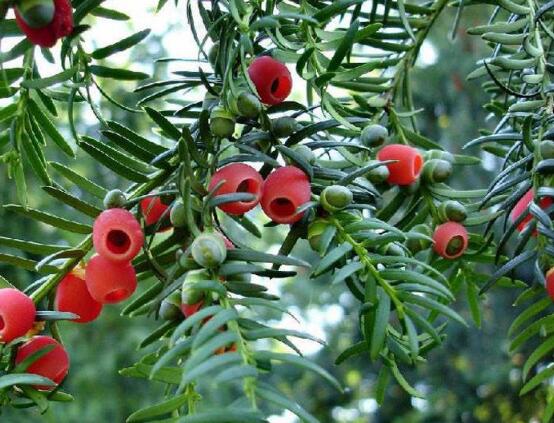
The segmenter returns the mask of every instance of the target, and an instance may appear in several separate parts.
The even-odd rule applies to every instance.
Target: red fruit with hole
[[[80,323],[87,323],[95,320],[100,314],[103,308],[102,304],[94,299],[89,292],[84,277],[84,272],[73,272],[65,276],[57,287],[55,299],[55,310],[62,312],[69,312],[78,315],[79,319],[73,320],[73,322]]]
[[[169,206],[164,204],[159,197],[149,197],[141,200],[140,205],[141,210],[145,218],[145,222],[148,226],[156,224],[163,217],[169,217]]]
[[[301,219],[304,213],[296,213],[297,208],[310,201],[311,193],[311,189],[310,182],[306,174],[298,168],[293,166],[287,166],[276,169],[268,176],[264,184],[263,192],[261,202],[262,207],[266,215],[272,220],[277,223],[291,224],[296,222]]]
[[[546,276],[546,289],[550,297],[554,302],[554,267],[552,267],[547,271]]]
[[[30,42],[41,47],[49,48],[55,45],[58,39],[65,37],[71,34],[73,30],[73,12],[70,0],[54,0],[54,15],[51,22],[45,26],[40,28],[33,28],[27,24],[16,8],[14,8],[15,12],[16,22],[20,29],[27,37]]]
[[[114,262],[129,262],[138,254],[144,243],[144,236],[141,227],[139,223],[132,213],[124,209],[118,208],[114,208],[103,211],[96,219],[93,226],[93,242],[97,253],[102,256]]]
[[[33,328],[36,315],[36,309],[32,300],[22,292],[13,288],[4,288],[0,290],[0,342],[8,343],[17,338],[24,336],[27,332]]]
[[[262,102],[268,105],[273,105],[281,103],[287,98],[291,91],[292,87],[292,77],[287,67],[282,63],[268,56],[262,56],[253,60],[248,69],[249,76],[256,88],[258,94]]]
[[[524,230],[525,228],[533,218],[531,214],[527,212],[527,208],[534,198],[534,191],[535,190],[531,189],[525,193],[515,205],[511,212],[510,217],[513,222],[519,218],[523,213],[527,213],[527,215],[518,225],[516,229],[520,232]],[[539,202],[540,208],[544,210],[551,206],[553,202],[552,198],[548,197],[543,197]],[[535,230],[532,235],[537,237],[537,231]]]
[[[233,163],[219,169],[212,177],[209,186],[210,191],[223,180],[223,183],[216,192],[216,195],[232,194],[237,193],[250,193],[256,197],[251,201],[238,201],[230,203],[226,203],[218,206],[221,210],[229,214],[236,215],[241,215],[254,208],[259,202],[262,194],[263,184],[263,180],[261,176],[255,169],[248,165],[241,163]]]
[[[448,259],[453,259],[461,256],[467,248],[468,244],[468,234],[466,228],[459,223],[450,221],[437,226],[433,235],[434,247],[435,252],[441,256]]]
[[[58,385],[63,381],[67,374],[69,369],[69,357],[63,346],[56,340],[48,336],[35,336],[18,348],[15,361],[17,365],[31,355],[49,346],[54,345],[53,349],[30,364],[25,372],[42,376],[48,378]],[[52,390],[54,387],[46,386],[35,386],[36,389],[45,390]]]
[[[202,300],[198,302],[190,305],[186,304],[181,304],[181,310],[183,314],[185,317],[189,317],[196,313],[203,306],[204,302],[204,300]]]
[[[380,161],[396,160],[397,162],[388,164],[389,176],[387,180],[390,184],[399,185],[409,185],[416,181],[420,174],[423,166],[423,158],[417,149],[403,144],[392,144],[386,146],[379,151],[376,158]]]
[[[111,304],[123,301],[132,295],[136,289],[137,285],[137,280],[135,271],[132,265],[128,262],[114,262],[100,255],[95,255],[88,263],[86,268],[85,279],[88,290],[93,299],[103,304]]]

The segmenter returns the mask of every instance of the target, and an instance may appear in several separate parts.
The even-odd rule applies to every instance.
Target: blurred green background
[[[298,344],[315,360],[345,383],[350,389],[343,396],[312,375],[284,366],[270,379],[324,422],[355,423],[382,422],[406,423],[427,422],[528,422],[540,415],[542,399],[532,396],[518,397],[520,356],[512,358],[506,353],[506,331],[516,312],[510,304],[517,293],[498,288],[483,298],[483,327],[465,329],[451,323],[445,345],[431,353],[427,363],[407,373],[409,380],[428,397],[424,400],[413,400],[395,385],[389,389],[384,406],[379,409],[373,397],[376,368],[363,356],[345,362],[339,368],[333,365],[334,358],[346,347],[359,340],[357,325],[357,304],[340,284],[331,287],[325,277],[312,282],[303,277],[282,282],[268,281],[282,297],[282,301],[301,321],[304,330],[327,339],[328,346],[319,350],[315,345]],[[74,403],[54,405],[44,416],[30,410],[2,410],[0,422],[13,423],[102,423],[122,422],[133,410],[158,401],[163,393],[161,385],[118,376],[117,370],[130,365],[139,358],[138,343],[157,324],[145,318],[130,319],[119,316],[120,307],[107,307],[98,321],[86,326],[64,324],[60,326],[72,360],[70,375],[63,388],[75,396]],[[420,129],[428,136],[439,141],[451,151],[459,154],[464,143],[478,135],[477,128],[488,126],[481,106],[487,99],[478,83],[464,80],[486,47],[479,38],[466,36],[465,28],[487,21],[488,9],[466,8],[455,42],[448,39],[455,11],[447,11],[437,23],[428,42],[423,46],[419,63],[413,74],[416,106],[424,109],[419,118]],[[153,66],[152,58],[171,54],[189,55],[170,35],[179,22],[185,22],[184,12],[174,20],[174,24],[162,26],[167,33],[158,31],[144,44],[122,59],[163,76],[168,71],[163,65]],[[71,238],[0,209],[0,235],[52,243],[75,242]],[[457,173],[453,185],[462,188],[485,187],[498,165],[492,157],[484,157],[484,166],[478,173],[467,167],[467,173]],[[81,153],[71,165],[79,172],[111,188],[123,187],[117,178]],[[142,116],[121,111],[101,100],[103,113],[108,117],[149,135],[153,135]],[[30,204],[62,216],[71,217],[70,209],[57,209],[33,182],[30,193]],[[131,106],[138,98],[130,85],[106,81],[102,85],[119,101]],[[23,288],[32,282],[30,275],[0,264],[0,273]],[[83,107],[79,132],[97,136],[98,126]],[[5,183],[0,186],[0,200],[3,205],[15,200],[14,184],[3,175]],[[268,230],[264,241],[271,245],[282,238],[279,230]],[[295,254],[314,260],[305,244],[297,247]],[[272,423],[296,422],[291,415],[272,417]],[[466,303],[459,301],[458,310],[471,321]],[[129,24],[128,31],[143,29],[139,23]],[[280,319],[278,315],[263,315],[266,320]],[[258,242],[255,247],[265,250],[270,246]],[[106,21],[98,21],[98,25],[111,25]],[[157,16],[155,25],[161,26]]]

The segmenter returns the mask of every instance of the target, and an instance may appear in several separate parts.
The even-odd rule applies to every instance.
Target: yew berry
[[[285,166],[277,169],[270,174],[265,181],[261,203],[263,209],[266,215],[272,220],[277,223],[291,224],[296,222],[302,218],[305,212],[299,213],[296,212],[298,208],[306,203],[310,200],[311,192],[310,182],[306,174],[298,168],[293,166]]]
[[[8,343],[17,338],[24,336],[28,331],[32,329],[36,315],[36,309],[32,300],[22,292],[13,288],[4,288],[0,290],[0,342]]]
[[[149,197],[141,200],[140,204],[140,208],[145,219],[146,226],[154,225],[161,219],[169,213],[168,210],[169,206],[162,202],[159,196]]]
[[[84,277],[84,272],[74,272],[65,276],[57,287],[55,299],[55,310],[62,312],[69,312],[78,315],[79,319],[73,320],[73,322],[80,323],[87,323],[95,320],[100,315],[103,305],[94,299],[89,292]]]
[[[106,209],[115,208],[121,208],[125,206],[127,200],[126,196],[124,192],[118,189],[115,189],[108,192],[105,197],[103,201],[104,206]]]
[[[255,86],[259,96],[262,102],[269,105],[273,105],[281,103],[287,98],[291,91],[292,87],[292,77],[287,67],[282,63],[268,56],[262,56],[255,59],[250,65],[248,69],[249,76]]]
[[[402,185],[409,185],[416,181],[422,169],[423,163],[423,159],[420,153],[413,147],[401,144],[392,144],[384,147],[377,153],[377,159],[381,161],[396,160],[395,163],[386,164],[390,173],[388,180],[389,184]]]
[[[73,30],[73,14],[70,0],[53,0],[53,11],[50,10],[51,6],[49,1],[41,0],[34,0],[29,2],[20,2],[15,8],[15,15],[17,24],[21,30],[27,37],[31,43],[47,48],[54,46],[58,39],[68,36]]]
[[[233,115],[222,107],[217,106],[212,109],[210,116],[210,129],[213,135],[219,138],[229,138],[233,135],[235,128],[235,123]]]
[[[144,236],[140,225],[132,213],[124,209],[115,208],[103,211],[96,219],[93,226],[93,242],[97,253],[105,258],[115,262],[127,262],[131,260],[138,254],[144,243]]]
[[[546,276],[546,289],[551,299],[554,301],[554,267],[552,267],[547,271]]]
[[[293,147],[294,152],[295,152],[305,159],[309,164],[313,164],[316,162],[316,158],[314,152],[310,148],[306,146],[301,144],[298,144]]]
[[[284,138],[288,137],[293,134],[296,129],[298,124],[294,118],[286,116],[275,119],[271,123],[272,131],[273,135],[279,138]]]
[[[321,242],[322,236],[327,229],[331,225],[326,220],[322,219],[316,219],[310,223],[308,227],[307,238],[310,245],[313,250],[320,253]]]
[[[458,222],[446,222],[436,227],[433,237],[434,245],[434,250],[441,256],[447,259],[454,259],[461,256],[467,248],[468,244],[468,234],[466,228]]]
[[[181,310],[183,314],[185,317],[189,317],[196,313],[203,305],[204,302],[205,301],[201,300],[196,303],[190,305],[186,304],[182,304],[181,306]]]
[[[57,385],[61,383],[68,373],[69,367],[69,357],[63,346],[56,340],[48,336],[35,336],[18,348],[15,361],[17,365],[31,355],[50,346],[54,348],[33,362],[27,368],[25,372],[42,376],[51,380]],[[48,386],[35,386],[36,389],[43,390],[50,390],[54,388]]]
[[[108,304],[117,303],[123,301],[132,295],[136,289],[137,285],[137,280],[135,271],[132,265],[128,262],[114,262],[100,255],[95,255],[88,263],[86,267],[85,279],[88,290],[93,299],[103,304]]]
[[[387,166],[383,165],[372,168],[370,171],[368,171],[365,176],[368,180],[374,184],[379,184],[383,183],[388,180],[389,176],[390,176],[390,172]],[[375,163],[379,163],[376,160]],[[373,164],[371,162],[367,164]]]
[[[353,200],[353,194],[351,190],[344,186],[338,185],[332,185],[325,188],[322,192],[320,198],[320,202],[323,208],[328,212],[332,213],[341,210],[350,205]]]
[[[264,182],[261,176],[255,169],[248,165],[241,163],[233,163],[219,169],[212,177],[209,186],[210,191],[218,184],[222,181],[226,181],[216,190],[216,195],[239,193],[250,193],[256,197],[250,201],[238,201],[222,204],[217,206],[223,211],[229,214],[238,215],[242,215],[256,206],[259,202],[262,195],[262,190]]]
[[[438,183],[445,182],[451,175],[453,171],[452,165],[449,161],[441,159],[432,159],[425,162],[422,173],[422,178],[425,182],[430,183]]]
[[[523,213],[527,213],[527,216],[518,224],[517,229],[518,231],[522,232],[533,218],[531,214],[526,212],[529,205],[533,200],[534,196],[534,191],[535,190],[531,189],[525,193],[515,205],[511,213],[510,217],[512,221],[516,221]],[[553,204],[552,198],[548,197],[543,197],[539,203],[540,208],[545,209]],[[535,229],[533,236],[537,236],[537,232]]]
[[[160,304],[159,314],[162,319],[170,321],[178,319],[180,317],[182,317],[180,308],[181,304],[181,293],[177,290],[176,290],[162,301],[161,306]]]
[[[554,159],[554,141],[550,140],[545,140],[541,142],[540,141],[539,148],[542,159]]]
[[[462,222],[466,219],[467,215],[467,211],[464,205],[457,201],[452,200],[448,200],[441,203],[438,208],[438,215],[440,219],[444,222],[449,221]]]
[[[442,150],[438,150],[434,149],[432,150],[427,150],[424,154],[424,159],[425,161],[434,159],[438,159],[447,161],[451,163],[454,163],[455,159],[453,155],[449,152]]]
[[[361,144],[367,147],[376,147],[381,145],[385,142],[388,137],[388,130],[384,127],[380,125],[376,124],[372,124],[365,127],[362,131],[360,137]]]
[[[256,118],[260,113],[262,109],[262,105],[256,96],[248,92],[244,91],[239,94],[236,103],[236,107],[239,114],[244,117],[249,118]]]
[[[212,268],[216,267],[225,261],[227,254],[227,249],[222,235],[216,232],[205,232],[195,238],[191,245],[191,254],[195,262],[199,265],[205,268]]]
[[[170,221],[173,226],[177,228],[186,226],[186,212],[184,204],[181,200],[177,200],[171,208],[170,215]]]

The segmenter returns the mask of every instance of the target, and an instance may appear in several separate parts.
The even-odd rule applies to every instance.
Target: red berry
[[[259,96],[262,102],[269,105],[273,105],[281,103],[287,98],[291,91],[292,87],[292,77],[287,67],[282,63],[268,56],[262,56],[255,59],[250,65],[248,69],[249,76],[255,86]]]
[[[39,28],[33,28],[28,25],[18,11],[17,6],[15,9],[15,15],[17,24],[21,30],[27,37],[30,42],[45,48],[49,48],[55,45],[58,39],[65,37],[71,34],[73,30],[73,14],[70,0],[54,0],[55,11],[52,21],[46,26]]]
[[[380,161],[397,160],[397,162],[386,165],[389,171],[388,183],[392,184],[399,185],[409,185],[415,182],[421,172],[423,164],[423,159],[420,153],[415,148],[401,144],[392,144],[386,146],[379,151],[376,158]]]
[[[102,211],[93,224],[93,242],[97,253],[112,261],[127,262],[133,259],[138,253],[142,247],[144,242],[144,236],[140,225],[132,213],[124,209],[118,208]]]
[[[548,294],[553,301],[554,301],[554,266],[547,271],[546,276],[546,287]]]
[[[88,263],[86,269],[85,279],[88,290],[93,299],[103,304],[108,304],[117,303],[123,301],[132,295],[136,289],[137,285],[137,280],[135,271],[132,265],[128,262],[113,262],[102,256],[96,254]]]
[[[32,300],[22,292],[13,288],[4,288],[0,290],[0,342],[8,343],[17,338],[25,335],[33,326],[36,314],[36,309]]]
[[[434,243],[434,250],[441,256],[448,259],[454,259],[461,256],[467,248],[468,244],[468,234],[466,228],[458,222],[449,221],[436,227],[433,237]]]
[[[92,298],[88,290],[84,277],[84,272],[82,275],[74,272],[65,276],[57,287],[55,301],[55,310],[62,312],[70,312],[79,316],[79,319],[73,320],[73,322],[80,323],[87,323],[96,319],[100,314],[102,310],[102,304]]]
[[[141,210],[145,218],[145,222],[147,226],[155,224],[164,216],[169,216],[169,206],[164,204],[159,197],[149,197],[141,200],[140,205]]]
[[[533,200],[534,196],[534,191],[535,190],[531,189],[525,193],[515,205],[511,213],[510,217],[513,222],[524,213],[526,213],[529,205]],[[518,232],[522,232],[525,228],[534,217],[528,213],[526,217],[521,221],[517,227]],[[543,209],[547,208],[553,204],[552,198],[548,197],[544,197],[539,201],[539,206]],[[537,237],[537,231],[535,230],[532,235]]]
[[[220,205],[219,208],[228,214],[241,215],[254,208],[259,202],[262,194],[263,180],[261,176],[255,169],[248,165],[241,163],[232,163],[218,170],[212,177],[209,186],[210,192],[220,181],[225,181],[216,192],[217,195],[237,193],[249,193],[255,195],[256,199],[246,202],[239,201]]]
[[[301,219],[304,213],[296,214],[296,209],[310,200],[311,192],[311,188],[309,180],[306,174],[298,168],[293,166],[285,166],[277,169],[268,176],[265,182],[261,202],[262,207],[266,215],[275,222],[280,223],[291,224],[296,222]]]
[[[190,305],[186,304],[185,303],[181,304],[181,310],[183,314],[185,317],[189,317],[196,313],[203,306],[204,302],[204,300],[202,300],[198,302]]]
[[[17,365],[33,353],[51,345],[56,345],[53,349],[29,365],[25,372],[42,376],[47,378],[59,385],[67,375],[69,368],[69,357],[63,346],[54,339],[48,336],[37,336],[32,338],[20,347],[18,349],[15,361]],[[45,390],[50,390],[54,388],[47,386],[35,386],[36,389]]]

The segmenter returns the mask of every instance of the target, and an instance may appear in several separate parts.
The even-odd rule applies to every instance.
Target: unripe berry
[[[262,105],[259,99],[254,95],[248,92],[244,91],[239,94],[236,103],[237,110],[240,115],[244,117],[253,119],[258,117],[262,109]]]
[[[36,315],[36,309],[32,300],[22,292],[13,288],[2,288],[0,291],[0,342],[4,343],[8,343],[17,338],[24,336],[27,332],[33,328]]]
[[[425,162],[423,168],[422,177],[425,182],[430,183],[440,183],[444,182],[452,175],[453,169],[451,163],[445,160],[439,159],[432,159]]]
[[[176,320],[182,317],[181,308],[180,310],[181,302],[181,293],[177,290],[164,299],[160,305],[159,314],[162,319],[169,321]]]
[[[87,323],[95,320],[100,314],[102,310],[102,304],[94,299],[89,292],[85,280],[77,273],[70,273],[64,277],[58,286],[56,291],[55,302],[55,310],[62,312],[69,312],[78,315],[79,319],[73,320],[73,322],[80,323]]]
[[[115,262],[127,262],[131,260],[138,254],[144,243],[144,236],[140,225],[132,213],[124,209],[114,208],[102,212],[96,219],[93,226],[93,242],[97,253],[105,258]]]
[[[332,185],[325,188],[322,192],[320,198],[320,202],[323,208],[330,213],[338,211],[343,209],[352,203],[353,199],[353,195],[351,190],[346,187],[339,185]]]
[[[466,219],[467,215],[467,211],[465,206],[459,202],[453,200],[449,200],[440,204],[438,208],[438,214],[440,219],[444,222],[449,221],[462,222]]]
[[[263,209],[266,215],[272,220],[277,223],[291,224],[296,222],[301,219],[304,213],[296,213],[297,208],[310,201],[311,193],[311,188],[309,180],[306,174],[298,168],[293,166],[285,166],[277,169],[270,174],[265,181],[261,203]]]
[[[249,76],[255,86],[259,96],[262,102],[269,105],[273,105],[281,103],[287,98],[291,91],[292,87],[292,77],[287,67],[282,63],[268,56],[262,56],[253,60],[248,69]]]
[[[118,303],[125,300],[133,294],[137,287],[137,280],[135,271],[132,265],[128,262],[114,262],[96,254],[88,263],[86,267],[85,278],[87,288],[93,298],[97,301],[103,304],[107,304]]]
[[[438,159],[447,161],[452,164],[455,160],[453,155],[450,153],[446,151],[440,150],[429,150],[424,153],[424,157],[425,161],[434,159]]]
[[[529,205],[533,200],[534,196],[534,190],[530,189],[527,193],[525,193],[515,205],[510,215],[511,220],[515,222],[521,214],[526,212]],[[530,213],[518,224],[517,229],[521,233],[529,223],[533,218],[533,217]],[[551,197],[543,197],[539,202],[540,208],[544,210],[551,206],[553,202]],[[536,229],[533,233],[533,237],[537,235]]]
[[[436,227],[434,234],[433,233],[434,247],[435,251],[441,256],[447,259],[454,259],[461,256],[467,248],[468,244],[468,234],[466,228],[458,222],[446,222]]]
[[[54,0],[54,11],[53,16],[46,25],[39,27],[32,27],[29,23],[38,25],[40,20],[42,22],[48,20],[49,14],[46,10],[45,15],[38,18],[38,22],[34,20],[38,17],[32,17],[26,14],[24,18],[19,10],[20,6],[15,8],[16,23],[31,43],[42,47],[49,48],[55,45],[58,39],[65,37],[71,34],[73,30],[73,17],[72,6],[69,0]],[[46,2],[40,1],[44,4]]]
[[[379,166],[374,168],[367,172],[365,176],[368,180],[374,184],[380,184],[388,180],[390,176],[390,172],[387,166],[383,165],[384,166]],[[368,163],[369,164],[372,162]]]
[[[377,155],[377,159],[381,161],[396,160],[397,162],[388,164],[387,166],[390,173],[388,180],[389,184],[404,185],[409,185],[416,181],[421,171],[423,164],[423,159],[420,153],[415,148],[401,144],[391,144],[382,148]]]
[[[191,270],[186,274],[182,284],[181,293],[181,304],[190,306],[194,305],[203,300],[204,296],[204,292],[196,287],[196,284],[201,281],[210,280],[211,278],[208,272],[202,268],[198,270]]]
[[[393,242],[394,243],[389,243],[380,248],[379,251],[382,254],[389,256],[404,256],[407,254],[406,253],[402,247],[402,246],[398,244]]]
[[[388,132],[387,128],[377,124],[372,124],[365,127],[362,131],[360,137],[360,141],[364,146],[369,147],[377,147],[381,145],[385,142],[388,137]]]
[[[229,214],[238,215],[242,215],[256,206],[259,202],[261,198],[264,184],[262,177],[255,169],[248,165],[241,163],[231,163],[218,170],[212,177],[208,189],[211,190],[221,181],[225,181],[216,192],[216,195],[230,194],[235,193],[250,193],[256,197],[251,201],[239,201],[222,204],[218,206],[221,210]]]
[[[544,159],[553,159],[554,157],[554,141],[550,140],[544,140],[539,144],[540,154],[543,160]]]
[[[227,254],[227,250],[222,235],[215,232],[206,232],[195,238],[191,246],[191,254],[195,262],[202,267],[207,268],[215,268],[225,261]]]
[[[297,153],[304,157],[308,163],[313,164],[315,163],[316,159],[314,152],[310,148],[306,146],[301,144],[298,144],[292,148]]]
[[[35,336],[18,348],[15,360],[16,365],[20,363],[33,354],[52,345],[55,347],[28,366],[25,372],[42,376],[51,380],[58,386],[67,375],[69,368],[69,357],[63,346],[56,340],[48,336]],[[54,387],[44,386],[33,386],[37,389],[42,390],[52,390]]]
[[[211,133],[215,136],[219,138],[229,138],[233,135],[235,128],[235,123],[233,115],[220,106],[217,106],[212,109],[210,116],[210,127]]]
[[[163,203],[159,195],[154,197],[148,197],[141,200],[140,204],[140,208],[145,220],[146,225],[150,226],[158,223],[163,217],[168,215],[169,206]]]
[[[38,28],[42,28],[48,25],[54,18],[55,6],[53,0],[21,0],[15,4],[15,7],[22,20],[30,27],[34,29]]]
[[[106,209],[117,208],[123,208],[125,205],[127,200],[126,196],[124,192],[118,189],[115,189],[108,192],[103,200],[103,204]]]
[[[177,200],[173,205],[170,212],[170,222],[174,227],[178,228],[186,226],[186,212],[184,204],[181,200]]]
[[[308,241],[312,249],[317,252],[320,252],[321,246],[321,238],[326,229],[331,225],[326,220],[320,219],[315,219],[308,227],[308,233],[307,235]]]
[[[406,247],[414,254],[420,251],[422,251],[430,247],[432,243],[431,241],[427,239],[414,237],[410,237],[406,242]],[[432,237],[432,231],[430,227],[424,224],[414,225],[410,232],[424,235],[430,238]]]
[[[552,267],[547,271],[546,276],[546,289],[548,294],[553,301],[554,301],[554,267]]]
[[[284,138],[288,137],[294,133],[297,127],[297,123],[295,119],[291,117],[286,116],[275,119],[271,122],[272,132],[277,138]]]

